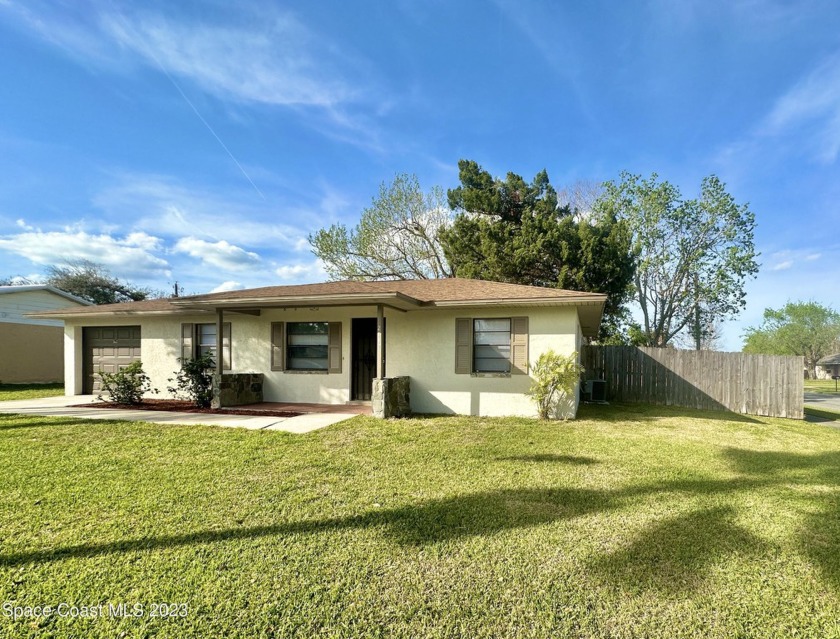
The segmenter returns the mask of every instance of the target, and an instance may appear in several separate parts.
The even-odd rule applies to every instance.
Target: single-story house
[[[79,308],[89,306],[90,302],[48,285],[13,285],[0,287],[0,383],[44,383],[61,382],[64,378],[64,367],[63,322],[59,319],[51,318],[35,319],[27,314],[56,309],[66,309],[71,305]]]
[[[420,413],[448,413],[489,416],[536,415],[536,406],[526,393],[531,383],[529,368],[540,354],[550,349],[563,354],[579,352],[584,338],[597,335],[606,297],[601,294],[454,278],[434,280],[361,282],[349,281],[259,288],[192,296],[42,312],[37,317],[61,318],[65,324],[66,394],[73,395],[99,391],[98,370],[113,371],[139,358],[154,387],[164,390],[180,365],[178,360],[209,352],[217,359],[218,373],[262,374],[263,401],[339,404],[371,400],[373,379],[409,377],[411,410]],[[577,392],[565,411],[573,416],[577,408]]]
[[[834,354],[822,358],[816,362],[816,375],[817,379],[831,379],[832,377],[840,375],[840,354]]]

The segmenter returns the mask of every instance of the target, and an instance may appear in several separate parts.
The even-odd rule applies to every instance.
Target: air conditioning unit
[[[593,380],[584,380],[584,391],[583,395],[584,401],[603,403],[606,403],[606,380],[591,379]]]

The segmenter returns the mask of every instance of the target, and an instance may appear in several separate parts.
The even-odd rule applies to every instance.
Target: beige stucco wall
[[[386,309],[387,329],[387,377],[408,375],[411,379],[411,404],[414,412],[486,415],[536,415],[536,405],[524,394],[530,386],[530,376],[486,377],[454,374],[455,319],[459,317],[495,318],[529,315],[529,358],[532,362],[549,347],[564,354],[576,351],[580,343],[580,329],[576,309],[567,307],[496,308],[491,311],[470,309],[402,312]],[[232,372],[259,372],[265,375],[264,396],[266,401],[344,403],[350,400],[351,352],[351,320],[355,317],[376,317],[375,307],[326,307],[319,309],[265,309],[260,316],[225,314],[225,321],[231,323],[232,355]],[[295,322],[315,321],[342,322],[342,372],[335,374],[270,371],[270,325],[273,321]],[[180,354],[180,326],[182,322],[214,322],[216,317],[211,315],[149,317],[139,318],[85,320],[84,325],[141,325],[141,359],[153,386],[164,392],[177,367]],[[67,359],[66,390],[69,395],[81,393],[81,324],[68,320],[65,332],[65,351]],[[577,410],[576,391],[569,406],[570,416]]]
[[[62,341],[62,327],[2,322],[0,326],[0,383],[53,383],[62,381],[64,369]]]
[[[525,394],[531,383],[530,377],[525,375],[513,375],[506,377],[492,377],[454,374],[455,319],[459,317],[485,318],[523,316],[529,316],[529,361],[534,362],[541,352],[551,349],[563,354],[574,353],[579,326],[577,313],[574,308],[496,308],[491,311],[470,309],[438,311],[421,311],[398,316],[388,324],[387,376],[411,376],[411,397],[412,411],[423,413],[450,413],[489,416],[517,415],[536,416],[536,405]],[[577,407],[576,391],[568,414],[573,417]]]

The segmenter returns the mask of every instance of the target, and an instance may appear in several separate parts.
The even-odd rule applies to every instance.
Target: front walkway
[[[0,402],[0,413],[7,413],[88,419],[139,421],[162,424],[181,425],[210,425],[228,427],[239,427],[256,430],[276,430],[294,433],[307,433],[362,414],[370,414],[370,407],[362,405],[334,406],[267,403],[244,407],[250,410],[280,410],[293,411],[326,409],[320,412],[309,412],[292,417],[229,415],[217,414],[99,408],[93,395],[64,396]],[[87,403],[91,406],[77,406]]]

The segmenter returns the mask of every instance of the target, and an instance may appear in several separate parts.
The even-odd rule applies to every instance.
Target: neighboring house
[[[606,295],[455,278],[436,280],[364,282],[350,281],[272,287],[39,313],[38,317],[62,318],[65,322],[67,395],[98,391],[97,370],[114,370],[140,357],[153,386],[163,390],[179,366],[178,358],[222,350],[224,372],[264,374],[264,401],[335,403],[370,400],[373,378],[409,376],[411,410],[421,413],[450,413],[480,415],[536,415],[536,406],[525,394],[530,386],[529,365],[548,348],[563,354],[578,353],[584,338],[597,335]],[[577,392],[567,411],[573,414],[577,407]]]
[[[0,286],[0,383],[38,383],[61,382],[64,378],[64,337],[63,322],[59,319],[38,319],[27,317],[27,314],[62,308],[66,310],[69,304],[79,308],[89,306],[90,302],[50,286],[42,285],[26,285],[22,286]]]
[[[816,367],[816,375],[817,379],[830,379],[834,376],[840,375],[840,354],[829,355],[818,360]]]

